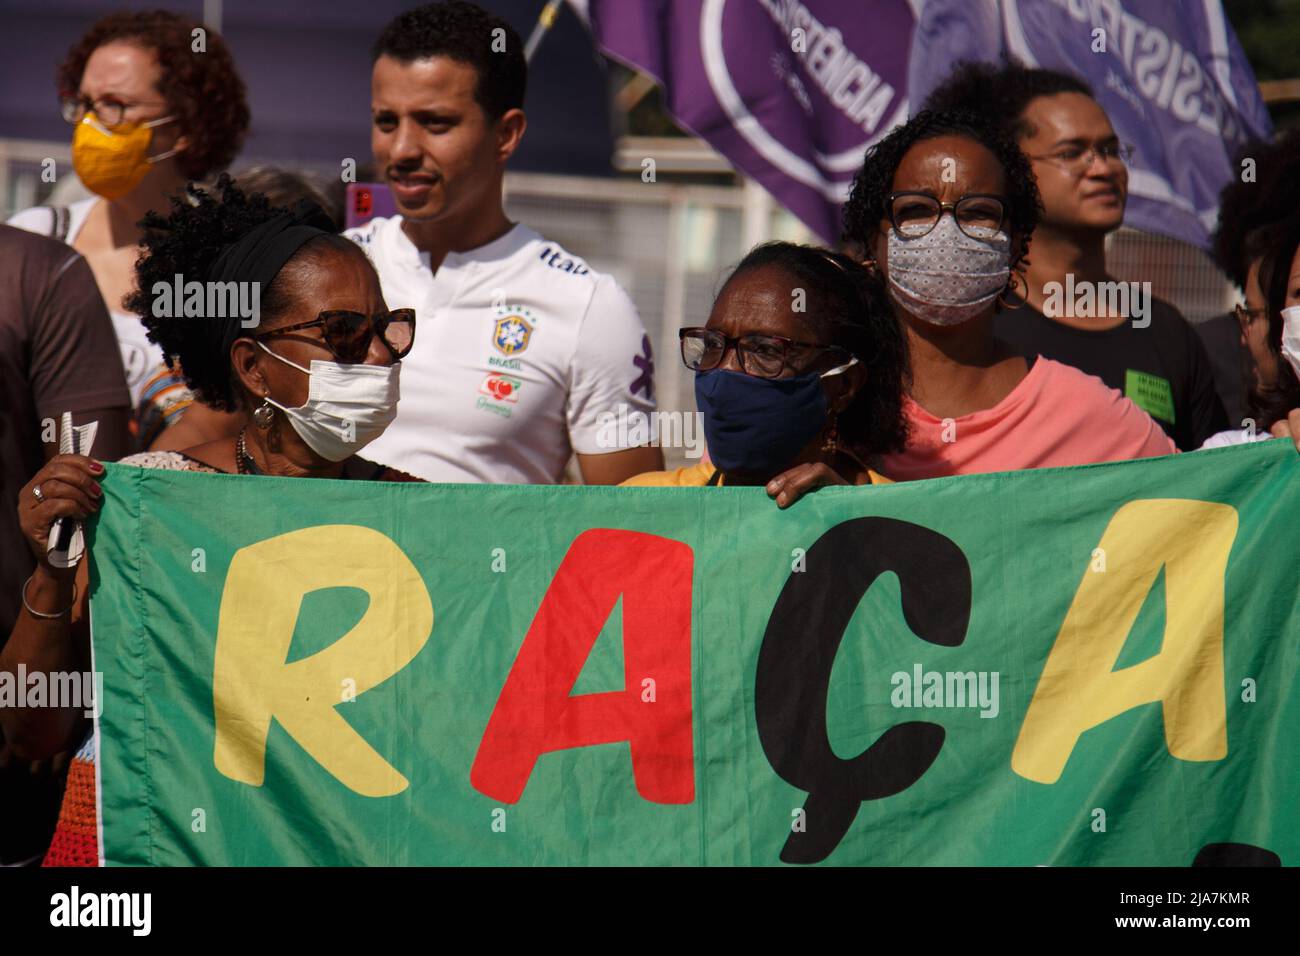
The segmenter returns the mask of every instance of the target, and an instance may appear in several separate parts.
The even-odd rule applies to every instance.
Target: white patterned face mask
[[[1010,238],[1005,231],[989,231],[987,238],[973,238],[962,231],[951,214],[944,213],[929,233],[916,238],[902,238],[891,228],[887,237],[887,277],[891,295],[897,303],[919,318],[937,325],[955,325],[969,320],[982,312],[1005,288],[1010,274]]]
[[[1296,376],[1300,379],[1300,306],[1291,306],[1280,311],[1283,319],[1282,350],[1283,354],[1295,372]]]

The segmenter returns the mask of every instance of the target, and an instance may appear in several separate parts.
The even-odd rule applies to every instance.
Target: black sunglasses
[[[396,361],[408,354],[413,344],[415,332],[415,309],[401,308],[368,316],[359,312],[348,310],[324,310],[313,320],[252,335],[255,340],[267,339],[314,327],[322,328],[323,343],[341,364],[358,364],[364,362],[369,352],[373,336],[377,334]]]

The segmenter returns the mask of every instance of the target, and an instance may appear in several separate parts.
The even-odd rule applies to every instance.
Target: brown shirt
[[[6,641],[21,606],[19,590],[35,566],[17,519],[18,492],[45,463],[41,426],[48,418],[55,426],[48,431],[56,437],[61,413],[131,407],[113,326],[89,266],[80,255],[59,241],[0,224],[0,647]]]

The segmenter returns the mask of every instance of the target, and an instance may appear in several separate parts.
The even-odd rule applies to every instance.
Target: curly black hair
[[[1022,116],[1030,103],[1037,98],[1065,93],[1077,93],[1095,99],[1092,87],[1082,79],[1064,72],[1028,67],[1012,58],[1000,64],[965,61],[959,62],[947,79],[933,90],[925,100],[921,109],[938,112],[961,111],[985,113],[994,107],[994,118],[1017,138],[1033,136],[1037,129]]]
[[[1214,262],[1243,290],[1250,264],[1267,252],[1276,236],[1278,224],[1300,209],[1300,129],[1290,131],[1275,142],[1255,140],[1247,143],[1236,156],[1233,178],[1220,195],[1218,222],[1212,239]],[[1253,174],[1248,182],[1244,178],[1247,160],[1252,161]]]
[[[372,48],[372,61],[386,55],[403,63],[440,56],[472,66],[478,75],[475,98],[491,121],[496,121],[508,110],[523,107],[526,89],[527,67],[521,38],[505,20],[472,3],[461,0],[442,0],[405,11],[392,20],[384,29]]]
[[[1286,419],[1290,410],[1300,407],[1300,380],[1282,352],[1283,319],[1281,314],[1288,293],[1292,264],[1300,247],[1300,215],[1293,208],[1291,218],[1272,226],[1272,247],[1263,255],[1259,276],[1260,285],[1266,299],[1269,325],[1267,344],[1278,360],[1278,380],[1272,387],[1254,386],[1248,398],[1249,407],[1260,431],[1267,431],[1274,423]]]
[[[907,438],[907,424],[901,408],[909,381],[909,362],[904,334],[893,313],[882,281],[849,256],[815,247],[774,240],[755,247],[733,269],[722,285],[722,290],[740,275],[770,266],[785,271],[806,294],[805,310],[800,316],[819,336],[853,354],[867,371],[867,382],[838,420],[841,436],[856,449],[867,455],[879,455],[902,450]]]
[[[967,111],[936,112],[923,111],[892,131],[867,150],[863,166],[855,178],[850,196],[843,210],[843,240],[867,255],[882,220],[887,218],[887,197],[893,190],[893,178],[905,154],[917,143],[944,136],[960,136],[979,142],[996,157],[1003,169],[1007,186],[1006,209],[1011,235],[1020,241],[1012,251],[1011,267],[1014,271],[1027,255],[1030,238],[1042,213],[1041,201],[1030,163],[1008,131],[981,115]]]
[[[234,411],[243,405],[241,390],[232,373],[229,356],[214,350],[210,322],[227,320],[201,317],[161,317],[154,315],[152,291],[157,283],[170,287],[175,276],[204,277],[225,247],[239,239],[255,227],[286,211],[271,204],[263,194],[240,191],[226,173],[217,182],[220,199],[192,184],[186,187],[187,198],[171,198],[171,214],[165,217],[151,210],[140,222],[144,248],[136,263],[136,288],[124,301],[125,308],[142,318],[149,340],[161,347],[172,369],[179,363],[187,384],[205,404],[220,410]],[[260,290],[260,318],[262,326],[273,326],[291,307],[303,266],[331,250],[366,258],[359,246],[340,235],[326,234],[305,242],[268,286]]]
[[[101,18],[72,46],[57,69],[56,83],[61,97],[78,92],[87,61],[96,50],[110,42],[123,41],[154,51],[161,69],[158,91],[191,144],[175,157],[178,169],[190,180],[199,180],[227,167],[241,147],[249,127],[250,116],[245,87],[226,44],[215,31],[206,30],[204,51],[194,51],[192,31],[202,25],[164,10],[117,12]]]

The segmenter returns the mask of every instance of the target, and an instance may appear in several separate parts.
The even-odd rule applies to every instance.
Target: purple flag
[[[1129,195],[1125,224],[1166,235],[1206,248],[1216,220],[1219,192],[1240,172],[1233,159],[1248,137],[1270,138],[1271,124],[1252,71],[1217,0],[927,0],[914,35],[909,76],[910,99],[916,109],[959,60],[997,61],[1008,56],[1029,65],[1080,75],[1089,83],[1121,140],[1137,147],[1129,166]]]
[[[840,236],[840,209],[868,146],[907,115],[906,77],[913,16],[906,0],[725,0],[569,0],[589,24],[602,51],[655,77],[665,88],[669,110],[682,125],[717,149],[738,169],[755,179],[822,238],[832,242]]]

